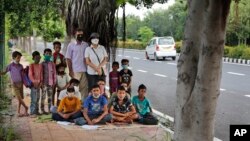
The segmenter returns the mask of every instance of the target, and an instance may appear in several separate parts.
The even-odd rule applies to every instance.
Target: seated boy
[[[52,119],[58,121],[78,122],[80,118],[82,121],[81,125],[85,124],[86,122],[83,118],[81,111],[81,103],[79,99],[75,96],[75,92],[74,87],[71,87],[67,88],[67,97],[63,98],[58,108],[57,113],[52,113]]]
[[[69,87],[74,87],[75,91],[75,96],[79,99],[81,100],[81,95],[79,91],[79,85],[80,81],[76,79],[72,78],[69,82]],[[67,90],[65,89],[61,91],[60,91],[58,99],[59,102],[58,102],[60,105],[60,102],[63,98],[67,96]]]
[[[108,105],[108,109],[109,108],[111,107],[111,103],[114,101],[117,96],[117,92],[116,92],[112,93],[112,94],[110,98],[110,101]],[[126,95],[128,99],[131,99],[130,95],[127,91],[127,84],[125,83],[123,83],[119,86],[123,86],[126,92]]]
[[[147,89],[145,85],[141,84],[140,86],[139,84],[138,92],[138,96],[134,96],[132,99],[132,102],[135,107],[136,110],[139,115],[139,122],[145,124],[156,125],[158,122],[157,118],[153,116],[152,111],[151,105],[149,101],[145,96],[146,92],[146,88]]]
[[[121,85],[118,89],[117,93],[117,97],[115,97],[115,100],[111,102],[110,112],[113,116],[113,120],[114,122],[127,123],[133,123],[133,120],[138,119],[138,116],[135,109],[130,100],[126,95],[126,92],[124,87],[122,86]]]
[[[83,109],[84,107],[83,114],[85,119],[89,125],[98,124],[105,124],[106,122],[110,122],[112,118],[112,117],[109,113],[108,115],[107,100],[103,95],[101,95],[100,89],[98,85],[94,85],[91,90],[91,94],[86,98],[83,104]]]

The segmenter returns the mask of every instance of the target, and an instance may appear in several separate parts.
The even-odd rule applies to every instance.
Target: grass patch
[[[50,121],[54,121],[52,119],[52,115],[50,114],[48,115],[44,115],[38,116],[36,120],[35,121],[35,122],[40,123],[49,122]]]

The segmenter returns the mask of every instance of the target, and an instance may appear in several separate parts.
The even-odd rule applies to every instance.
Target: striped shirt
[[[54,86],[56,83],[56,71],[55,64],[52,62],[44,62],[42,63],[43,67],[43,81],[44,85],[49,86]]]

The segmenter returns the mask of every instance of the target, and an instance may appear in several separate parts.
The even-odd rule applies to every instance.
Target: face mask
[[[122,65],[123,70],[124,69],[128,69],[128,65]]]
[[[44,55],[44,60],[47,61],[52,61],[54,59],[49,55]]]
[[[76,39],[81,42],[82,42],[84,38],[83,39],[83,35],[77,35],[77,38]]]
[[[100,94],[92,94],[95,99],[98,99],[100,96]]]
[[[74,96],[74,92],[67,92],[68,97],[73,97]]]
[[[91,39],[91,43],[97,45],[99,43],[99,39],[94,38],[96,39]]]
[[[75,91],[78,92],[79,90],[79,86],[74,86]]]

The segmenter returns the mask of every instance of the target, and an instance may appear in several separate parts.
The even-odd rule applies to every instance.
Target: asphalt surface
[[[132,83],[133,83],[132,89],[133,95],[137,94],[137,88],[141,83],[145,84],[148,88],[147,94],[154,108],[159,111],[172,117],[174,117],[175,95],[176,90],[177,70],[177,62],[170,59],[162,61],[146,60],[145,58],[145,54],[143,51],[123,50],[118,50],[116,59],[119,63],[122,58],[126,58],[130,60],[130,66],[133,73],[134,74]],[[215,136],[220,139],[225,141],[229,141],[229,125],[234,124],[250,124],[250,111],[249,113],[250,105],[250,65],[241,65],[237,64],[223,63],[222,73],[221,88],[221,94],[219,97],[217,106],[215,126]]]
[[[132,95],[136,95],[138,86],[143,83],[148,87],[147,95],[150,100],[152,104],[153,108],[159,111],[172,117],[174,117],[175,100],[175,96],[177,79],[177,62],[170,59],[159,61],[150,60],[146,60],[144,51],[132,50],[121,50],[117,50],[116,60],[120,62],[121,59],[126,58],[130,60],[130,67],[133,73],[132,86]],[[215,137],[216,137],[224,141],[229,141],[229,125],[236,124],[250,124],[250,111],[249,113],[250,105],[250,65],[241,65],[237,64],[223,63],[222,73],[221,88],[221,95],[219,96],[216,113],[215,130]],[[37,42],[37,50],[42,53],[45,45],[41,42]],[[48,47],[52,49],[52,43],[47,43]]]

